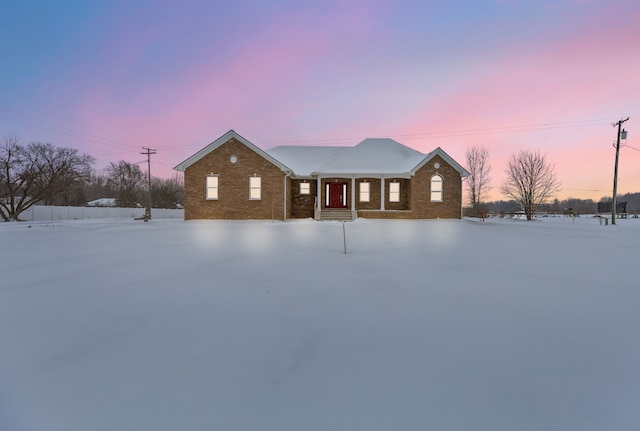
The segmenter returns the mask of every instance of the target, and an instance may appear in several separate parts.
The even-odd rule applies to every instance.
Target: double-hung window
[[[305,183],[300,183],[300,194],[303,195],[309,195],[310,193],[310,183],[304,182]]]
[[[205,195],[207,200],[218,200],[219,179],[218,175],[211,174],[206,176],[206,190]]]
[[[369,202],[370,200],[370,183],[368,182],[360,182],[359,195],[359,201],[362,202]]]
[[[254,176],[249,178],[249,199],[252,200],[260,200],[261,198],[261,177]]]
[[[443,178],[439,175],[434,175],[431,179],[431,196],[430,200],[433,202],[443,202]]]
[[[400,202],[400,183],[398,182],[391,182],[389,185],[389,202]]]

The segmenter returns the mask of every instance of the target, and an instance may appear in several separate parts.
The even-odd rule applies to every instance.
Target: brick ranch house
[[[184,197],[185,219],[266,219],[313,218],[317,220],[352,220],[357,217],[399,219],[462,218],[462,179],[469,175],[466,170],[439,148],[425,155],[390,139],[367,139],[352,147],[324,146],[280,146],[265,152],[231,129],[225,134],[178,165],[173,169],[184,172]]]

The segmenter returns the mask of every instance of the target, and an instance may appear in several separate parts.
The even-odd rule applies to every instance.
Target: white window
[[[396,182],[393,182],[389,184],[389,202],[400,202],[400,183]]]
[[[300,184],[300,194],[303,195],[309,195],[310,193],[310,183],[306,183],[306,182]]]
[[[206,175],[206,200],[218,200],[219,177],[216,175]]]
[[[370,202],[370,183],[368,182],[360,182],[359,197],[359,201],[362,202]]]
[[[434,175],[431,179],[431,202],[443,202],[443,178],[438,175]]]
[[[249,199],[252,200],[260,200],[261,198],[261,177],[250,177],[249,180]]]

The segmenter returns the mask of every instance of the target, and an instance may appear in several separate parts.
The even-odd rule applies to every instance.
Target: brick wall
[[[284,187],[285,175],[278,167],[234,138],[231,139],[187,168],[185,172],[185,219],[276,219],[281,221],[284,217]],[[385,212],[380,212],[380,178],[358,178],[355,182],[356,208],[360,217],[381,218],[461,218],[462,191],[460,174],[437,155],[424,166],[410,179],[385,179]],[[310,195],[300,195],[300,184],[303,180],[292,180],[287,178],[287,218],[304,218],[313,217],[314,203],[317,181],[309,179]],[[207,174],[218,174],[219,181],[218,200],[205,200],[205,182]],[[431,179],[436,173],[443,177],[443,202],[431,202]],[[351,208],[351,178],[328,178],[322,180],[321,199],[325,208],[325,184],[329,182],[347,182],[347,208]],[[262,178],[261,200],[249,200],[249,178],[254,175]],[[395,203],[389,202],[389,184],[392,180],[400,183],[400,202]],[[359,202],[360,183],[366,180],[370,183],[370,202]],[[235,164],[231,160],[231,155],[236,157]],[[434,168],[436,163],[440,164],[439,168]]]
[[[436,156],[421,168],[412,179],[411,193],[412,199],[412,211],[415,218],[461,218],[462,186],[462,180],[459,172],[440,157]],[[438,174],[443,177],[443,202],[431,202],[431,179],[434,174]],[[436,169],[434,165],[439,162],[440,167]]]
[[[269,219],[274,218],[281,221],[284,217],[284,180],[285,174],[275,165],[234,138],[231,139],[188,167],[185,171],[185,219]],[[205,180],[207,175],[212,173],[219,176],[218,200],[205,200]],[[261,200],[249,200],[249,177],[255,175],[261,177]],[[237,159],[234,164],[230,159],[232,155]]]
[[[420,169],[411,180],[401,179],[385,179],[385,211],[379,211],[380,205],[380,180],[371,180],[371,202],[365,206],[362,202],[357,204],[358,216],[365,218],[402,219],[461,218],[461,204],[462,196],[461,177],[458,171],[437,155]],[[431,202],[431,177],[436,174],[443,176],[443,202]],[[401,183],[400,188],[401,198],[399,203],[389,203],[389,184],[393,180]],[[436,170],[435,163],[439,163],[440,167]],[[360,180],[356,180],[358,185]]]

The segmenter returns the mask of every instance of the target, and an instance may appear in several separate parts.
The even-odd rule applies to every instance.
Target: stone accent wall
[[[378,178],[356,178],[356,210],[361,210],[380,209],[380,198],[381,188],[380,190],[381,180]],[[360,202],[360,184],[365,181],[370,183],[370,198],[369,202]]]
[[[405,179],[385,179],[385,210],[406,210],[410,209],[410,198],[411,180]],[[390,202],[390,183],[393,182],[400,183],[400,202]]]
[[[289,202],[291,202],[290,218],[314,218],[314,203],[316,196],[317,182],[315,179],[303,180],[299,180],[291,180],[290,195]],[[305,182],[310,184],[310,194],[306,195],[300,194],[300,184]]]
[[[284,182],[285,174],[275,165],[236,139],[232,138],[190,166],[185,171],[185,219],[273,219],[282,220],[284,216]],[[212,173],[219,176],[218,200],[205,200],[205,176]],[[249,176],[261,176],[261,200],[249,200]],[[231,160],[231,155],[237,158],[235,164]]]
[[[416,218],[411,210],[387,210],[383,211],[377,210],[359,210],[358,213],[358,217],[374,219],[414,219]]]

